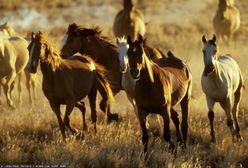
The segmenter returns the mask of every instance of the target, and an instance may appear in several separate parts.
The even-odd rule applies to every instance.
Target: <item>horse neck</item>
[[[219,0],[219,10],[225,10],[228,5],[226,0]]]
[[[124,0],[123,5],[124,10],[129,11],[131,11],[133,7],[133,5],[132,0]]]
[[[140,73],[141,73],[140,76],[140,80],[147,84],[152,84],[153,82],[151,80],[149,72],[149,68],[151,70],[153,74],[151,75],[155,74],[153,72],[154,64],[155,63],[151,62],[145,53],[143,53],[144,55],[143,54],[144,60],[144,64],[142,69]]]
[[[61,59],[59,55],[56,53],[51,51],[49,51],[53,53],[51,53],[48,55],[43,56],[43,58],[40,62],[41,70],[43,74],[44,77],[49,79],[53,76],[54,72],[58,69],[60,65],[62,60]],[[47,52],[46,54],[48,54]]]
[[[85,54],[90,55],[93,57],[95,57],[96,61],[97,62],[104,65],[108,69],[114,69],[118,68],[118,72],[120,63],[119,62],[118,53],[116,49],[113,45],[112,47],[111,44],[98,37],[91,37],[91,38],[88,43],[88,45],[86,49],[86,52],[82,50],[84,49],[83,46],[81,51],[80,52],[81,54]]]

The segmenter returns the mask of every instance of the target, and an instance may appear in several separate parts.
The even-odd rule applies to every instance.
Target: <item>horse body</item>
[[[8,38],[12,41],[15,48],[17,48],[17,50],[15,49],[12,51],[22,52],[19,54],[23,55],[27,55],[28,58],[28,56],[26,52],[28,51],[25,51],[28,45],[26,42],[25,47],[22,46],[24,45],[19,45],[18,42],[16,44],[15,41],[18,41],[13,39],[20,38],[15,34],[17,34],[14,29],[10,24],[6,22],[2,25],[0,25],[0,37],[4,39],[8,39]],[[31,74],[29,73],[27,68],[25,68],[24,73],[25,71],[26,81],[26,87],[28,91],[29,95],[29,101],[32,105],[33,101],[33,98],[36,99],[36,89],[35,91],[36,83],[36,76],[35,74]],[[22,63],[22,60],[18,61],[17,59],[16,63],[20,65],[16,65],[16,68],[21,67]],[[22,101],[20,100],[19,100],[20,102]],[[1,92],[1,88],[0,90]],[[14,38],[11,38],[12,37]]]
[[[73,109],[75,107],[79,108],[82,113],[83,121],[83,125],[84,129],[88,129],[85,122],[85,105],[82,99],[88,96],[90,104],[91,110],[91,118],[96,132],[96,112],[95,105],[97,89],[101,89],[106,93],[108,101],[111,101],[112,97],[112,93],[108,83],[105,79],[105,69],[96,63],[88,57],[84,56],[74,56],[69,59],[62,59],[52,47],[46,42],[42,33],[38,33],[35,37],[32,37],[32,40],[29,46],[30,55],[29,66],[29,71],[34,74],[37,70],[37,67],[40,59],[41,70],[43,75],[42,88],[45,95],[49,101],[51,107],[57,116],[60,127],[61,132],[64,138],[65,136],[65,126],[67,126],[73,134],[77,134],[77,130],[70,125],[70,121],[69,116]],[[65,114],[64,121],[62,120],[61,115],[60,107],[61,103],[66,105],[66,110]]]
[[[101,36],[98,28],[92,29],[81,28],[74,23],[69,25],[67,33],[65,36],[63,44],[61,50],[62,55],[67,58],[79,51],[82,54],[87,54],[97,62],[105,67],[107,71],[107,77],[110,82],[113,93],[116,94],[121,90],[121,80],[120,63],[118,57],[118,53],[116,47],[112,44],[108,42],[106,38]],[[110,109],[108,109],[107,115],[109,121],[114,120],[118,120],[118,114],[110,114]],[[106,99],[102,99],[100,103],[100,107],[103,112],[106,107]],[[103,96],[101,92],[102,97]]]
[[[221,37],[225,42],[229,42],[234,32],[236,32],[240,26],[240,14],[238,9],[234,6],[233,7],[233,2],[229,2],[228,0],[220,0],[218,9],[213,20],[213,25],[217,36]]]
[[[207,41],[204,35],[202,39],[204,46],[203,50],[204,52],[204,58],[205,68],[203,73],[201,82],[202,84],[202,88],[206,96],[208,108],[209,112],[208,113],[211,129],[211,141],[214,142],[216,141],[215,137],[215,133],[213,124],[214,116],[214,106],[216,102],[219,102],[222,107],[226,113],[227,119],[227,124],[231,131],[233,136],[234,141],[236,137],[239,140],[243,140],[239,132],[240,130],[237,119],[239,103],[241,98],[241,93],[243,85],[243,78],[239,67],[235,60],[229,56],[216,56],[218,51],[216,50],[218,49],[215,43],[216,39],[215,35],[212,40]],[[235,128],[233,125],[233,119],[234,120]]]
[[[113,30],[115,37],[120,37],[130,35],[134,40],[137,39],[138,35],[139,34],[144,35],[146,30],[145,29],[144,17],[142,13],[137,9],[133,6],[133,4],[131,0],[123,0],[123,5],[124,9],[119,12],[116,16],[113,25]]]
[[[0,72],[1,82],[2,83],[5,95],[6,95],[7,103],[10,107],[15,108],[15,106],[12,100],[12,93],[14,85],[14,79],[15,81],[17,74],[19,77],[18,83],[19,97],[19,103],[21,103],[22,90],[22,86],[21,85],[23,73],[28,61],[28,55],[27,44],[26,40],[20,37],[9,37],[11,38],[1,39],[0,48],[0,62],[1,68]]]
[[[169,127],[170,119],[170,115],[176,127],[178,141],[182,141],[179,129],[179,121],[177,112],[173,108],[176,104],[180,103],[182,110],[182,124],[181,126],[183,135],[184,143],[186,146],[187,130],[187,118],[188,114],[189,102],[191,91],[191,75],[185,64],[182,64],[182,61],[176,63],[185,67],[181,69],[173,67],[168,67],[167,58],[163,58],[159,59],[157,65],[149,60],[144,51],[142,42],[144,41],[140,35],[138,41],[132,42],[130,37],[128,35],[128,41],[129,47],[128,54],[128,58],[131,70],[130,71],[133,78],[137,79],[135,87],[135,100],[137,104],[138,109],[138,113],[139,119],[143,134],[142,140],[144,145],[144,152],[147,152],[148,142],[148,136],[145,123],[146,121],[146,116],[151,113],[159,114],[163,117],[164,125],[164,132],[163,136],[166,142],[170,142],[172,148],[174,145],[171,141],[170,129]]]

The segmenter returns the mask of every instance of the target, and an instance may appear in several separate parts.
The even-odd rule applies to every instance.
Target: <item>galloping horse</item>
[[[67,58],[78,52],[85,54],[91,57],[98,63],[102,65],[106,68],[107,72],[107,77],[110,82],[113,93],[116,94],[121,90],[121,78],[120,65],[118,57],[118,53],[117,48],[106,39],[106,37],[101,36],[101,32],[98,28],[92,29],[81,28],[74,23],[68,26],[68,30],[66,34],[62,45],[61,52],[63,57]],[[118,115],[110,113],[110,106],[107,112],[108,121],[118,120]],[[107,100],[103,98],[100,104],[101,111],[105,111],[106,105]]]
[[[164,122],[164,131],[163,136],[166,142],[169,142],[171,147],[174,147],[174,143],[171,141],[170,126],[170,115],[176,127],[176,131],[178,140],[180,142],[182,141],[181,136],[179,129],[179,121],[177,113],[173,108],[176,104],[180,103],[182,111],[182,123],[181,127],[183,136],[184,144],[186,147],[186,142],[188,131],[188,124],[187,120],[188,116],[189,100],[190,100],[192,83],[191,74],[188,68],[181,60],[177,58],[173,58],[169,59],[169,64],[167,58],[162,58],[155,63],[149,60],[144,50],[143,39],[140,34],[137,41],[132,42],[130,35],[127,40],[129,45],[128,53],[128,57],[130,68],[130,72],[133,78],[137,80],[135,87],[135,100],[137,104],[138,110],[138,115],[143,134],[142,140],[144,147],[144,152],[147,152],[149,136],[148,137],[145,121],[146,123],[146,116],[151,113],[161,114]],[[169,67],[170,61],[173,62],[173,66]],[[170,57],[174,57],[172,53],[168,53]]]
[[[36,85],[36,76],[35,74],[31,74],[29,73],[27,68],[25,68],[24,73],[25,71],[26,81],[26,87],[28,91],[29,95],[29,101],[31,105],[33,103],[33,99],[36,99],[36,89],[35,91]],[[17,35],[15,34],[17,34],[12,26],[7,22],[2,25],[0,25],[0,38],[9,38],[15,36]],[[23,48],[23,49],[27,49],[27,46]],[[0,90],[1,92],[1,88]]]
[[[105,69],[101,66],[95,63],[93,60],[86,56],[74,56],[69,59],[62,59],[53,47],[50,46],[47,41],[43,34],[40,32],[34,36],[32,35],[31,39],[31,43],[29,44],[28,49],[30,54],[28,66],[30,73],[36,73],[39,62],[43,76],[42,87],[43,91],[49,102],[52,109],[55,113],[57,117],[62,135],[65,137],[65,127],[66,125],[73,134],[77,134],[77,130],[71,126],[69,116],[75,106],[81,110],[83,119],[84,129],[86,128],[85,115],[85,105],[82,99],[88,95],[89,100],[91,109],[91,118],[96,132],[96,114],[95,103],[96,99],[97,89],[101,90],[106,93],[107,97],[105,98],[108,100],[107,107],[112,98],[112,92],[108,83],[105,79]],[[64,122],[61,117],[60,105],[65,103],[66,107]]]
[[[117,38],[118,51],[119,53],[120,69],[122,73],[122,78],[121,82],[122,88],[126,93],[129,100],[133,106],[135,110],[136,115],[137,114],[137,110],[135,100],[134,101],[135,86],[136,80],[132,78],[132,77],[129,71],[130,71],[130,68],[128,62],[128,58],[127,53],[129,46],[129,44],[127,44],[127,39],[124,37],[120,38]],[[144,45],[145,51],[150,59],[154,61],[155,61],[160,58],[165,57],[161,51],[159,49],[150,47],[146,45]]]
[[[28,52],[27,47],[28,45],[26,40],[18,36],[12,36],[14,37],[6,38],[0,38],[0,78],[7,101],[8,106],[12,107],[10,108],[15,108],[15,104],[13,102],[12,97],[12,93],[14,86],[14,82],[17,76],[19,77],[18,82],[18,88],[19,96],[18,100],[20,104],[22,100],[22,79],[25,67],[26,67],[28,60]]]
[[[145,28],[144,17],[142,13],[137,9],[134,6],[132,2],[132,0],[123,0],[123,7],[124,9],[119,12],[116,16],[113,25],[113,30],[115,37],[120,37],[130,35],[134,41],[135,40],[136,40],[138,36],[138,34],[144,35],[145,33]]]
[[[240,133],[240,128],[238,122],[238,111],[239,103],[241,98],[243,83],[243,78],[240,70],[238,65],[234,59],[229,56],[225,55],[218,56],[218,48],[216,42],[216,36],[214,35],[212,39],[208,41],[203,35],[202,39],[203,45],[204,43],[203,50],[204,62],[205,66],[201,81],[203,90],[206,96],[207,103],[209,112],[208,113],[208,117],[210,122],[211,130],[211,141],[214,142],[216,141],[215,136],[214,125],[214,106],[216,102],[219,102],[222,107],[226,113],[227,119],[227,126],[230,128],[234,141],[237,137],[237,140],[242,140]],[[233,124],[233,119],[234,121],[234,127]]]
[[[229,44],[231,38],[234,32],[236,32],[240,26],[240,14],[238,9],[234,6],[233,7],[233,2],[229,0],[219,0],[219,4],[218,9],[213,20],[213,25],[217,36],[222,38],[222,40],[228,44]]]

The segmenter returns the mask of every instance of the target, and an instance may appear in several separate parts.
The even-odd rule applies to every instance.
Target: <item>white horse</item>
[[[28,91],[29,95],[29,101],[31,105],[33,103],[33,99],[35,99],[37,98],[36,93],[36,76],[38,75],[29,73],[27,67],[26,67],[24,71],[25,72],[26,80],[26,87]],[[13,37],[17,36],[17,34],[12,26],[7,22],[3,23],[5,24],[0,25],[0,38],[3,39],[10,39],[8,38]],[[27,45],[23,47],[23,50],[27,50]],[[0,96],[1,94],[1,85],[0,87]],[[22,101],[23,100],[19,100],[21,104]],[[14,87],[13,85],[12,87]]]
[[[216,42],[216,36],[214,35],[212,39],[208,41],[203,35],[202,39],[203,45],[204,43],[203,50],[204,62],[205,66],[201,81],[202,88],[206,96],[207,103],[209,112],[208,113],[208,117],[210,122],[211,132],[211,141],[214,142],[216,141],[215,137],[215,133],[213,124],[214,120],[214,106],[216,102],[219,102],[221,106],[224,110],[226,114],[227,118],[227,125],[230,129],[232,134],[233,140],[234,142],[237,138],[238,141],[242,141],[242,137],[240,134],[240,128],[238,122],[238,113],[239,103],[241,98],[243,83],[243,78],[239,67],[235,60],[229,56],[225,55],[218,56],[218,48]],[[234,125],[232,124],[234,120]]]

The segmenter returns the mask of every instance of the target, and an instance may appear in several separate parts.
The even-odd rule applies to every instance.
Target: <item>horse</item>
[[[136,40],[138,36],[138,34],[140,34],[144,36],[145,34],[146,29],[145,28],[144,17],[142,13],[136,8],[134,6],[132,2],[132,0],[123,0],[123,9],[120,11],[119,11],[114,20],[113,26],[113,30],[115,37],[120,37],[130,35],[134,41],[135,40]]]
[[[46,38],[43,33],[40,32],[31,36],[31,41],[28,47],[29,53],[29,59],[28,68],[30,73],[36,73],[37,71],[38,64],[40,64],[41,71],[43,75],[42,88],[45,95],[48,100],[51,107],[55,114],[56,114],[62,135],[65,139],[65,126],[67,126],[72,133],[72,134],[77,135],[78,131],[71,126],[69,117],[74,107],[79,108],[82,113],[84,129],[87,128],[85,120],[85,105],[82,99],[88,96],[90,104],[91,110],[91,119],[94,125],[95,132],[96,130],[96,112],[95,105],[97,90],[98,89],[106,92],[107,97],[108,101],[107,106],[113,97],[111,89],[109,84],[105,78],[105,69],[101,66],[97,64],[91,59],[86,55],[81,56],[79,55],[74,56],[69,59],[62,59],[58,53],[48,42]],[[63,121],[61,117],[60,105],[65,103],[66,107],[64,119]]]
[[[229,44],[230,40],[232,37],[233,33],[235,33],[238,29],[240,26],[240,13],[238,9],[233,5],[233,1],[231,0],[219,0],[218,10],[217,11],[214,17],[213,22],[213,26],[215,30],[216,35],[222,39],[222,40],[228,44]]]
[[[69,25],[66,35],[64,37],[61,49],[61,54],[63,58],[67,58],[74,54],[78,52],[82,54],[87,54],[92,58],[98,63],[104,66],[107,70],[107,78],[110,83],[113,94],[116,95],[121,89],[121,80],[120,63],[118,57],[118,52],[116,46],[110,43],[106,37],[101,36],[101,32],[98,27],[90,29],[80,27],[74,23]],[[118,114],[114,114],[110,113],[110,105],[107,111],[107,118],[108,122],[114,121],[118,121]],[[106,106],[106,99],[102,99],[100,103],[100,109],[105,112]]]
[[[13,27],[7,22],[3,23],[5,24],[0,25],[0,37],[2,38],[5,37],[3,38],[8,38],[8,37],[16,35],[16,33]]]
[[[17,36],[12,36],[14,37],[4,38],[0,38],[0,78],[7,101],[7,105],[12,108],[14,109],[16,107],[12,99],[12,94],[14,87],[14,82],[17,76],[19,77],[18,82],[18,90],[19,94],[18,101],[20,105],[22,101],[22,79],[25,67],[26,67],[28,60],[28,52],[27,48],[28,44],[26,40],[24,38]]]
[[[203,34],[202,38],[203,46],[203,51],[204,63],[205,67],[202,75],[201,82],[202,88],[205,94],[208,107],[208,116],[210,124],[211,132],[210,131],[211,137],[211,142],[215,143],[216,142],[214,126],[214,106],[216,102],[219,102],[221,106],[224,110],[226,114],[227,118],[227,125],[230,129],[233,137],[233,141],[235,141],[235,137],[238,141],[242,141],[242,137],[240,134],[240,128],[238,122],[238,112],[239,104],[241,99],[243,83],[243,78],[239,67],[235,60],[231,57],[227,55],[222,55],[218,56],[218,47],[216,41],[216,37],[214,34],[211,40],[207,40]],[[234,119],[234,125],[232,124]]]
[[[127,53],[129,46],[127,43],[127,40],[124,35],[123,37],[119,38],[117,38],[118,54],[119,52],[120,69],[122,73],[122,77],[121,81],[122,89],[125,91],[128,98],[134,109],[136,115],[138,118],[138,113],[134,97],[135,93],[135,88],[136,80],[132,78],[131,74],[129,73],[130,69],[128,62],[128,58]],[[145,45],[144,44],[145,51],[151,60],[155,61],[165,56],[159,49],[155,48],[149,46],[144,43]],[[149,129],[149,124],[147,121],[147,126]],[[159,119],[158,118],[158,123],[161,123]]]
[[[33,99],[35,99],[37,98],[36,93],[36,89],[35,91],[36,85],[36,75],[32,74],[29,73],[27,68],[25,68],[24,73],[25,71],[26,81],[26,87],[28,91],[29,96],[29,100],[30,104],[33,104]],[[0,38],[9,38],[17,35],[17,34],[12,26],[7,22],[3,23],[5,24],[0,25]],[[27,46],[23,48],[23,49],[27,49]],[[0,90],[1,92],[1,88]]]
[[[156,63],[152,62],[148,57],[144,49],[143,38],[140,34],[137,41],[132,42],[131,36],[128,36],[127,41],[129,45],[129,48],[127,52],[129,65],[130,65],[130,72],[133,78],[136,79],[135,92],[135,100],[137,105],[138,111],[138,116],[142,131],[142,140],[144,147],[144,153],[147,154],[148,144],[149,138],[145,122],[146,122],[146,116],[151,113],[159,114],[162,116],[164,123],[164,131],[163,136],[164,140],[170,144],[170,148],[174,149],[175,145],[171,140],[170,127],[170,116],[175,125],[176,129],[177,138],[178,142],[182,142],[179,126],[179,121],[177,112],[172,108],[176,105],[180,103],[182,111],[182,122],[181,126],[183,137],[183,144],[186,148],[186,143],[188,131],[188,122],[187,122],[189,107],[189,102],[191,97],[192,77],[190,72],[188,68],[184,62],[177,58],[169,58],[171,59],[163,58],[159,59]],[[170,51],[169,56],[171,57],[175,57]],[[173,62],[171,67],[167,66],[172,63]]]

